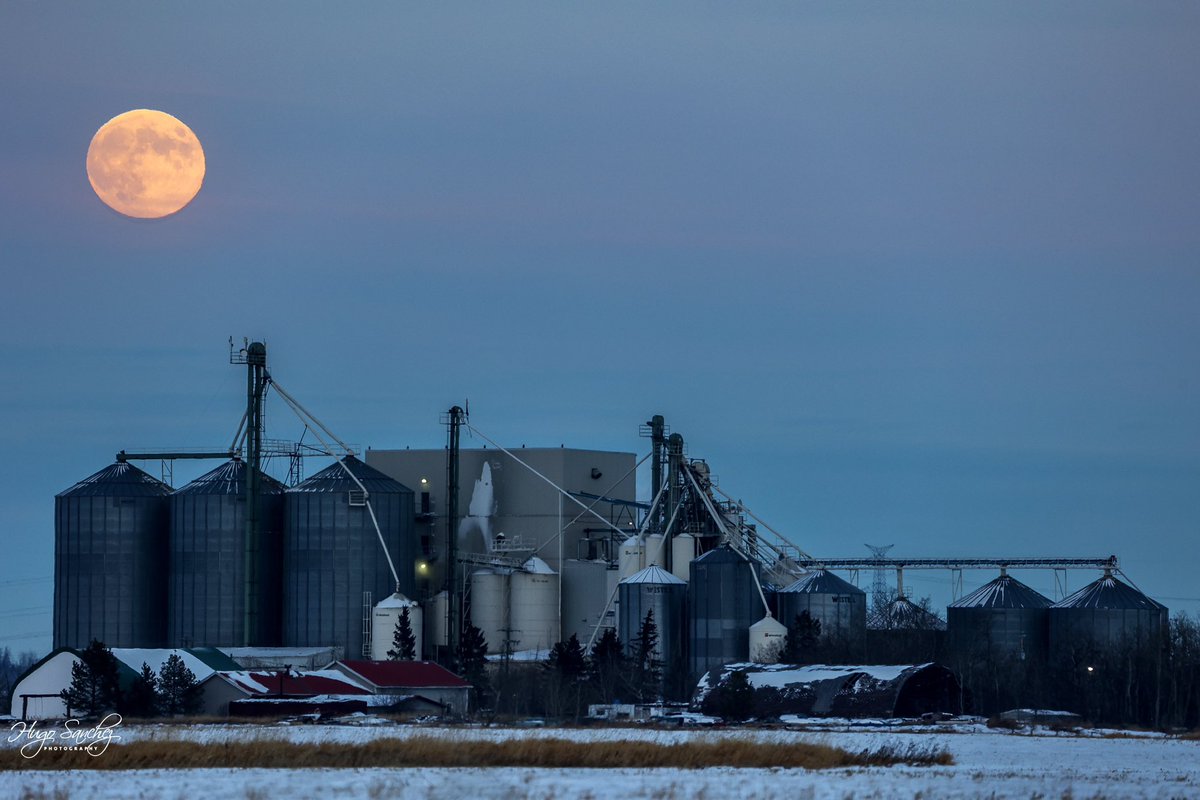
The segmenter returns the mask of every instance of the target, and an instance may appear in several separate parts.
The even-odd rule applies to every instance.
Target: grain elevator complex
[[[658,651],[668,696],[686,694],[704,674],[732,663],[780,661],[790,629],[801,619],[820,632],[821,654],[831,664],[947,662],[977,656],[1043,665],[1090,648],[1162,645],[1168,610],[1121,579],[1117,558],[981,558],[977,559],[821,558],[812,556],[720,488],[705,461],[688,456],[683,437],[657,415],[640,427],[650,446],[648,456],[569,447],[512,447],[490,440],[457,405],[442,416],[447,445],[434,449],[366,449],[348,447],[270,376],[265,345],[250,342],[230,359],[247,370],[247,411],[230,448],[205,452],[128,452],[55,497],[54,647],[85,648],[93,638],[118,648],[333,647],[346,659],[384,660],[399,616],[406,612],[417,641],[417,657],[449,663],[467,621],[481,631],[491,655],[543,660],[554,645],[575,636],[586,648],[611,627],[628,647],[648,616],[658,628]],[[905,594],[902,577],[914,569],[985,575],[990,581],[950,603],[943,620]],[[1096,581],[1054,602],[1008,574],[1017,570],[1093,571]],[[263,407],[269,392],[295,411],[320,444],[283,443],[265,437]],[[135,464],[202,458],[216,462],[212,469],[178,489]],[[269,457],[290,465],[282,481],[263,471]],[[305,458],[322,457],[327,466],[304,478]],[[649,475],[650,495],[637,497],[637,470]],[[858,580],[873,576],[876,581],[864,591]]]

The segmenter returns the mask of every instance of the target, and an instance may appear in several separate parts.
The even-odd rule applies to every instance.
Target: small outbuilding
[[[334,668],[377,695],[415,695],[442,705],[448,715],[465,715],[469,710],[470,683],[436,663],[427,661],[387,661],[343,660],[334,664]]]
[[[784,715],[848,717],[915,717],[934,712],[961,714],[961,687],[954,672],[939,664],[848,666],[765,664],[741,663],[727,665],[710,671],[699,682],[692,704],[694,710],[713,713],[732,675],[743,672],[753,692],[753,715],[760,718]]]

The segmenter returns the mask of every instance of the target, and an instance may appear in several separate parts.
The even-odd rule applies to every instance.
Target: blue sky
[[[376,447],[441,445],[440,411],[469,396],[474,423],[500,441],[643,451],[637,424],[660,412],[737,496],[813,554],[864,555],[863,542],[893,543],[907,555],[1120,555],[1131,579],[1174,609],[1199,610],[1200,402],[1196,349],[1200,334],[1200,159],[1200,12],[1194,4],[717,5],[361,4],[70,4],[6,3],[0,11],[0,72],[6,108],[0,128],[0,248],[7,292],[0,342],[0,441],[9,459],[0,491],[1,646],[48,648],[54,493],[105,465],[119,448],[227,445],[240,416],[244,376],[226,363],[228,336],[266,338],[277,378],[347,439]],[[195,202],[175,217],[149,222],[122,218],[94,197],[83,168],[88,141],[105,120],[137,106],[162,109],[188,123],[205,147],[209,175]],[[910,575],[916,593],[947,594],[949,577]],[[281,405],[270,411],[271,436],[300,433]],[[1048,594],[1050,577],[1028,578]]]

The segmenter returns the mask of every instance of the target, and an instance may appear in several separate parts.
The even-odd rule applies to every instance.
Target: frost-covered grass
[[[112,745],[94,757],[77,750],[46,750],[33,757],[14,749],[0,750],[0,770],[53,769],[119,770],[165,768],[209,768],[530,767],[544,769],[583,768],[657,768],[694,769],[712,767],[812,769],[953,763],[946,751],[914,743],[886,743],[852,752],[829,744],[798,741],[765,743],[734,737],[705,741],[682,741],[669,744],[627,740],[590,742],[557,738],[512,738],[495,741],[472,740],[458,741],[443,737],[418,736],[405,739],[385,738],[355,743],[298,743],[266,739],[235,745],[224,743],[197,744],[177,741],[152,740]]]
[[[947,750],[954,757],[954,765],[832,768],[823,770],[712,767],[697,769],[615,767],[606,769],[521,767],[284,769],[143,769],[100,773],[90,770],[0,772],[0,797],[67,797],[94,800],[209,797],[313,799],[334,797],[377,798],[552,798],[817,798],[821,799],[918,797],[936,798],[1200,798],[1200,742],[1173,737],[1104,738],[1105,732],[1085,731],[1079,736],[1038,727],[1018,731],[990,730],[981,721],[932,727],[884,725],[837,730],[797,730],[801,725],[770,729],[710,729],[592,728],[543,729],[406,726],[242,725],[151,725],[122,728],[123,741],[228,742],[235,748],[263,739],[295,743],[397,741],[429,736],[454,742],[561,739],[588,744],[607,741],[672,742],[711,742],[731,738],[751,743],[805,742],[830,745],[850,752],[917,741]]]

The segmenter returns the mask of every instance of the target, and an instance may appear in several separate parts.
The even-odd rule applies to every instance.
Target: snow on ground
[[[958,763],[949,767],[902,767],[816,771],[716,768],[699,770],[371,769],[301,770],[154,770],[100,773],[87,771],[0,773],[0,796],[53,796],[58,792],[73,798],[186,798],[196,796],[249,798],[286,797],[290,800],[336,797],[460,798],[759,797],[815,798],[974,797],[1177,798],[1200,797],[1200,742],[1161,737],[1109,738],[1055,734],[1045,729],[1013,733],[970,724],[929,729],[888,727],[829,730],[741,729],[708,730],[631,728],[527,729],[477,727],[273,725],[154,725],[122,728],[123,741],[166,739],[200,742],[246,741],[263,738],[302,742],[363,742],[379,738],[430,735],[454,739],[563,738],[586,741],[633,740],[665,743],[735,737],[774,742],[821,742],[851,750],[914,743],[948,748]]]

